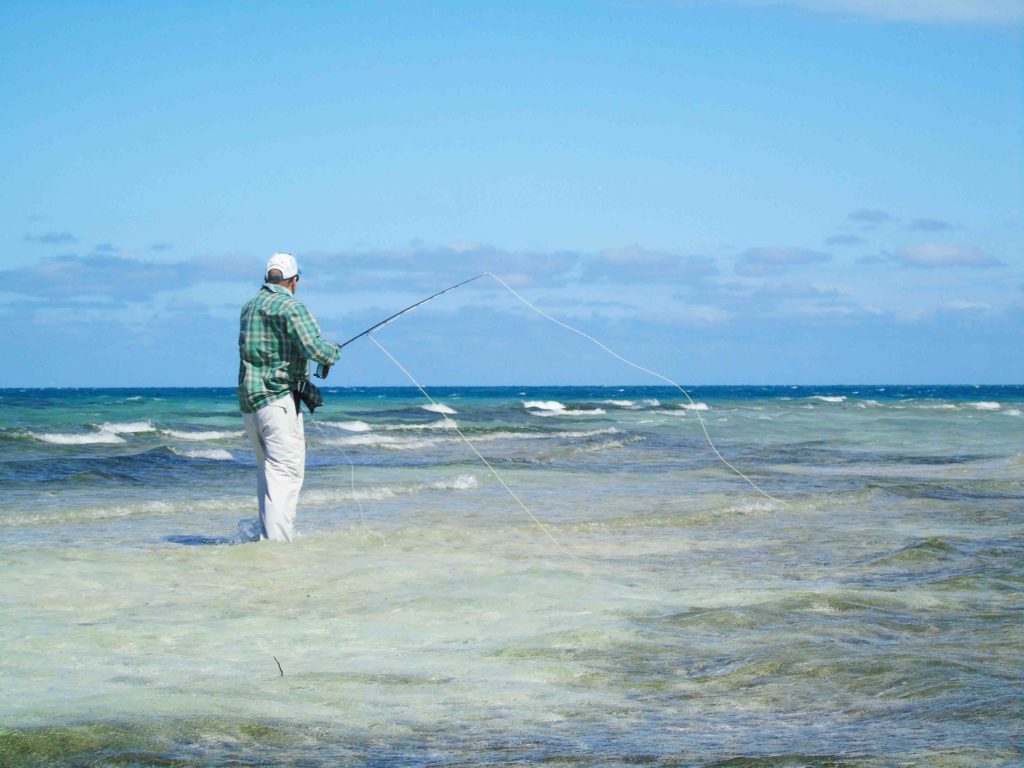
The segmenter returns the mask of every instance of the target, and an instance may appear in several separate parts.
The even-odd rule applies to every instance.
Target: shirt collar
[[[293,295],[290,290],[281,285],[264,282],[263,288],[271,292],[280,293],[290,296]]]

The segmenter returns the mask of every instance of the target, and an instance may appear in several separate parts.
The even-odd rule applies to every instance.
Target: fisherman
[[[262,539],[291,542],[293,538],[293,528],[298,500],[304,477],[305,451],[303,416],[299,408],[300,394],[309,389],[308,368],[310,359],[329,367],[337,362],[341,347],[321,339],[319,325],[303,303],[294,297],[300,274],[295,258],[289,253],[275,253],[266,264],[265,281],[258,294],[243,307],[241,312],[239,342],[240,363],[237,395],[247,434],[255,450],[257,461],[257,489]]]

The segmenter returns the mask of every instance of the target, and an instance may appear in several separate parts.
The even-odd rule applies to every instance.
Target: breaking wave
[[[107,431],[119,434],[133,434],[151,432],[156,431],[156,427],[148,419],[139,421],[120,423],[105,423],[97,427],[102,431]]]
[[[331,438],[324,440],[324,444],[342,447],[373,447],[399,451],[408,450],[416,450],[436,446],[441,440],[432,438],[405,438],[375,433],[365,433],[339,438]]]
[[[970,403],[969,405],[978,410],[994,411],[1002,409],[1001,403],[989,401],[978,402]]]
[[[329,427],[357,433],[362,433],[369,432],[373,429],[370,425],[362,421],[357,420],[353,421],[341,422],[322,421],[318,421],[319,424]]]
[[[442,419],[432,422],[424,424],[399,424],[385,425],[383,429],[394,431],[416,431],[442,429],[458,429],[458,423],[446,416]]]
[[[244,435],[244,431],[189,431],[169,430],[161,430],[162,434],[178,439],[201,441],[237,438]]]
[[[113,431],[99,431],[92,433],[27,433],[30,437],[43,442],[58,445],[118,444],[125,443],[125,440]]]
[[[566,407],[563,403],[556,401],[523,401],[523,407],[529,410],[539,410],[560,413],[565,411]]]
[[[602,408],[588,409],[570,409],[563,403],[556,401],[524,401],[523,406],[528,412],[538,416],[547,416],[564,415],[568,416],[587,415],[603,415],[607,412]]]
[[[171,446],[170,451],[175,455],[183,458],[196,459],[200,459],[216,461],[233,461],[234,457],[230,452],[224,449],[178,449]]]
[[[446,415],[453,415],[458,413],[456,410],[440,403],[433,403],[420,406],[423,410]]]

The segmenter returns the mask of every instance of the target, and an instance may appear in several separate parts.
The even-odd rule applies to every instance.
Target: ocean
[[[430,387],[436,408],[411,388],[325,389],[326,406],[306,420],[307,472],[293,545],[253,542],[255,470],[233,389],[0,390],[0,766],[774,766],[1023,766],[1024,386],[693,387],[693,405],[671,387]],[[457,426],[522,501],[521,507],[458,434]],[[721,454],[774,501],[723,464],[705,440],[701,417]]]

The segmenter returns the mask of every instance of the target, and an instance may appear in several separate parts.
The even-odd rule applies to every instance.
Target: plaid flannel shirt
[[[340,349],[335,345],[320,339],[320,326],[303,304],[284,287],[267,283],[263,285],[259,293],[243,307],[241,311],[239,341],[240,363],[237,396],[242,413],[251,413],[289,393],[299,380],[308,377],[308,363],[310,359],[330,366],[340,357]]]

